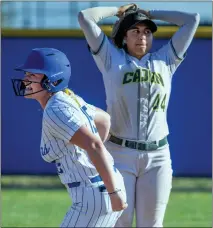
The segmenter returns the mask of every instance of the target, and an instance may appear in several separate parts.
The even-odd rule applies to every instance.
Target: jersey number
[[[154,111],[158,111],[160,107],[164,112],[165,108],[166,98],[166,93],[164,96],[162,100],[161,99],[160,94],[157,94],[155,98],[152,106]]]
[[[59,175],[63,173],[63,171],[61,167],[61,163],[56,163],[57,171]]]
[[[93,133],[97,133],[98,132],[96,127],[93,123],[92,125],[93,118],[89,115],[87,111],[87,107],[86,106],[82,106],[81,109],[81,110],[87,118],[89,122],[91,129]]]

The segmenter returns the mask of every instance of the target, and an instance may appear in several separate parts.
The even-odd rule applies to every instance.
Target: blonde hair
[[[77,97],[73,91],[68,88],[66,88],[62,91],[65,93],[69,96],[71,96],[75,101],[78,105],[80,108],[81,106],[81,105],[77,98]]]
[[[62,91],[65,92],[67,95],[71,95],[75,93],[71,90],[67,88],[66,88]]]

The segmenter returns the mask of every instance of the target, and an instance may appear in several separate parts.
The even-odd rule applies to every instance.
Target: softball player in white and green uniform
[[[78,19],[87,41],[96,64],[102,74],[106,92],[106,96],[107,110],[111,117],[111,127],[109,139],[106,145],[114,158],[116,166],[120,171],[124,178],[127,194],[127,199],[128,207],[121,216],[116,225],[118,227],[131,227],[135,208],[136,214],[136,227],[162,227],[166,208],[171,190],[172,182],[172,171],[169,147],[167,139],[169,132],[167,122],[167,111],[171,90],[172,77],[177,68],[184,59],[186,51],[192,40],[199,23],[199,14],[195,14],[175,11],[155,10],[146,11],[138,8],[133,4],[118,7],[97,7],[84,10],[79,13]],[[157,31],[157,26],[151,19],[163,20],[178,25],[179,28],[168,43],[153,53],[149,52],[152,46],[153,37],[153,33]],[[119,20],[114,25],[111,42],[97,24],[100,20],[112,16],[118,16]]]

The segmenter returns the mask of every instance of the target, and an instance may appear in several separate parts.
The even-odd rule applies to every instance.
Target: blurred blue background
[[[15,76],[22,76],[21,74],[13,71],[14,67],[22,63],[31,49],[37,47],[54,47],[66,53],[72,64],[72,78],[70,82],[70,88],[83,97],[86,101],[106,110],[105,97],[105,92],[101,75],[87,49],[87,45],[84,37],[25,37],[24,35],[20,37],[10,36],[2,36],[1,50],[2,52],[2,60],[1,64],[2,68],[1,88],[2,124],[1,146],[2,160],[2,174],[57,174],[54,165],[46,163],[41,159],[39,150],[40,144],[41,130],[42,110],[37,102],[19,97],[15,97],[12,88],[11,78]],[[195,37],[189,49],[186,58],[175,73],[173,81],[172,90],[168,111],[168,121],[170,129],[169,140],[174,173],[175,176],[212,176],[212,37],[204,38]],[[34,29],[73,29],[80,28],[76,20],[78,11],[87,7],[113,5],[118,6],[126,4],[125,2],[109,2],[111,3],[89,2],[85,3],[79,2],[3,2],[2,8],[3,16],[2,28],[9,28],[12,33],[14,28],[29,30]],[[199,12],[201,16],[201,20],[200,27],[205,24],[210,26],[212,18],[211,13],[212,3],[202,2],[193,2],[188,3],[182,2],[177,3],[163,2],[137,3],[147,9],[165,9],[165,4],[167,9]],[[157,49],[169,41],[169,38],[155,38],[153,50]],[[115,18],[104,20],[108,24],[112,24]],[[159,22],[159,25],[166,25]]]

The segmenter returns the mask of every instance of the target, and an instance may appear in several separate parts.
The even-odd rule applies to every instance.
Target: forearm
[[[87,23],[90,23],[92,21],[97,24],[99,21],[103,19],[109,17],[117,15],[118,9],[117,7],[95,7],[93,8],[89,8],[85,10],[80,11],[79,15],[81,15],[80,17],[82,16]]]
[[[189,13],[177,11],[173,11],[159,10],[150,10],[149,12],[150,18],[156,20],[160,20],[171,23],[176,25],[181,26],[188,24],[192,25],[196,23],[197,19],[197,13]]]
[[[91,160],[95,166],[103,181],[109,193],[115,191],[117,186],[115,176],[114,169],[112,163],[108,161],[107,153],[108,153],[103,144],[101,147],[99,143],[98,147],[97,144],[93,150],[89,150],[87,151],[89,156]]]
[[[110,17],[111,16],[115,16],[119,8],[115,7],[95,7],[93,8],[89,8],[85,10],[80,11],[78,15],[78,20],[87,41],[89,45],[93,52],[96,52],[99,48],[100,47],[104,37],[104,34],[100,28],[97,24],[98,22],[104,18]]]
[[[74,134],[70,140],[70,143],[77,146],[81,148],[87,152],[87,154],[99,173],[103,180],[105,184],[108,191],[111,192],[115,190],[116,189],[116,185],[115,174],[113,166],[113,159],[112,157],[106,149],[100,138],[95,135],[91,131],[86,125],[87,124],[83,124]]]

